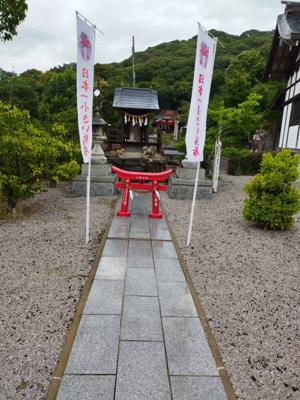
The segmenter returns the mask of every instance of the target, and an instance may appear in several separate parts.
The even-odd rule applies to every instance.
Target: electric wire
[[[26,37],[40,41],[50,45],[56,46],[76,53],[76,48],[73,42],[69,40],[57,37],[32,28],[30,28],[22,24],[18,29],[18,33]],[[107,47],[96,45],[95,47],[95,51],[97,54],[100,53],[105,56],[111,56],[125,54],[130,54],[130,47]]]

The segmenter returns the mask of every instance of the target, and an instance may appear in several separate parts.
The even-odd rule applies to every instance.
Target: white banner
[[[206,132],[206,124],[208,105],[213,70],[216,46],[216,39],[212,38],[201,27],[198,23],[198,34],[196,54],[193,87],[190,107],[187,127],[186,138],[187,159],[192,162],[196,162],[203,161],[203,154]]]
[[[94,27],[81,18],[77,12],[77,103],[78,121],[81,149],[84,163],[88,163],[91,159],[92,139],[92,125],[93,103],[94,64],[94,44],[95,32]]]

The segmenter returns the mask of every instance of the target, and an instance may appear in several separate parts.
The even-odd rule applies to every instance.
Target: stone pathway
[[[165,220],[148,220],[149,202],[144,196],[136,196],[133,202],[131,218],[114,217],[98,268],[81,320],[60,388],[57,396],[59,400],[227,400],[226,395],[183,273]]]

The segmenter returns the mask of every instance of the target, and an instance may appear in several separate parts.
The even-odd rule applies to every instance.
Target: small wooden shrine
[[[113,107],[122,113],[123,121],[123,136],[122,140],[124,145],[131,144],[144,146],[149,144],[149,113],[159,111],[158,96],[157,91],[155,90],[144,88],[115,88]]]

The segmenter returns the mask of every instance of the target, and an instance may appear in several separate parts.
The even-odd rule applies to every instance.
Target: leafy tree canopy
[[[25,19],[27,10],[28,8],[26,0],[0,0],[0,40],[5,42],[11,40],[16,33],[17,26]]]

